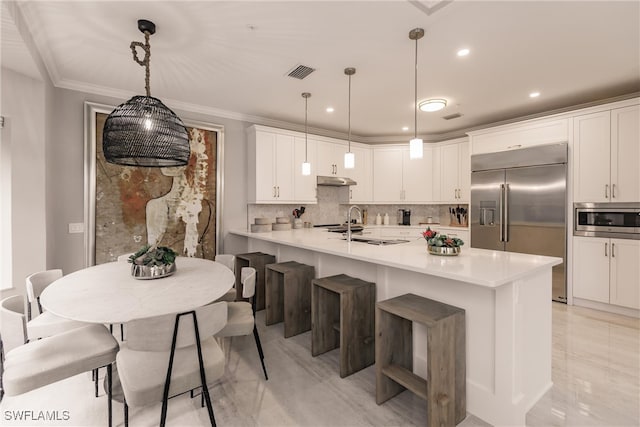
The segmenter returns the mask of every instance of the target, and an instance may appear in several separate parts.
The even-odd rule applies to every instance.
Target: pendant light
[[[131,42],[130,47],[132,51],[134,61],[145,68],[145,82],[146,96],[134,96],[126,102],[116,107],[106,120],[103,130],[103,150],[105,158],[108,162],[121,165],[155,167],[185,166],[188,162],[190,155],[189,139],[187,130],[181,119],[158,99],[150,96],[150,49],[149,36],[155,33],[156,28],[153,22],[146,20],[138,20],[138,29],[145,34],[145,43],[137,42]],[[144,58],[140,60],[137,54],[136,47],[141,48],[144,52]]]
[[[344,73],[348,76],[349,80],[349,85],[348,108],[348,152],[345,153],[344,160],[344,169],[353,169],[355,166],[355,155],[351,151],[350,147],[351,139],[351,119],[350,121],[351,113],[351,76],[356,73],[356,69],[352,67],[344,68]]]
[[[411,40],[415,40],[415,68],[414,91],[414,138],[410,140],[409,149],[410,159],[421,159],[423,156],[423,140],[417,137],[417,113],[418,109],[417,96],[417,91],[418,51],[418,40],[424,36],[424,30],[421,28],[415,28],[409,32],[409,37]]]
[[[307,108],[308,98],[311,97],[311,93],[305,92],[300,95],[305,99],[305,159],[302,165],[302,175],[307,176],[311,174],[311,165],[308,161],[308,156],[307,158],[308,150],[308,143],[307,138],[308,140],[307,119]]]

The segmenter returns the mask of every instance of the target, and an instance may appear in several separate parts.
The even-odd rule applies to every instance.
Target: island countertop
[[[384,246],[372,245],[360,242],[348,242],[342,239],[342,234],[332,233],[319,229],[297,229],[259,233],[235,229],[229,233],[250,238],[343,257],[390,267],[446,278],[490,288],[498,287],[562,263],[562,258],[477,249],[463,246],[459,256],[435,256],[427,253],[425,240],[418,237],[406,243]]]

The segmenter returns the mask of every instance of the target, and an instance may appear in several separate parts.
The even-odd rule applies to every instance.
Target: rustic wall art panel
[[[107,114],[96,113],[96,151],[95,216],[95,263],[99,264],[115,260],[118,255],[135,251],[145,244],[168,246],[183,256],[192,256],[214,259],[216,243],[216,156],[217,150],[216,131],[187,127],[190,139],[191,156],[187,166],[181,167],[152,168],[123,166],[107,163],[102,152],[102,131]]]

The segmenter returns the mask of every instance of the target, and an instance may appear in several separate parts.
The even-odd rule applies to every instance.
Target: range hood
[[[358,185],[355,181],[350,178],[345,177],[327,176],[317,176],[317,185],[330,186],[341,186]]]

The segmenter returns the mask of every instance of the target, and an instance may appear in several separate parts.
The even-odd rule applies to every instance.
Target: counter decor
[[[465,245],[461,239],[454,237],[449,237],[434,230],[432,230],[428,227],[422,234],[424,239],[427,241],[427,250],[429,254],[444,256],[457,256],[461,251],[461,246]]]
[[[175,259],[177,254],[172,248],[161,246],[152,246],[146,245],[129,257],[129,262],[132,264],[131,269],[131,274],[134,278],[143,280],[160,278],[172,275],[176,270],[176,266]]]

